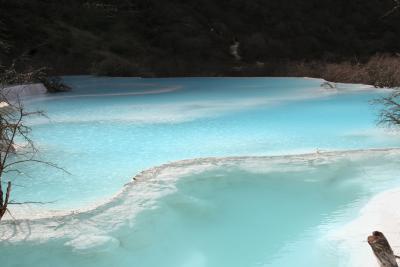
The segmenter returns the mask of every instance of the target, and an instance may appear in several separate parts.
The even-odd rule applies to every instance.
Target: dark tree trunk
[[[392,249],[389,244],[389,243],[383,233],[376,231],[374,231],[371,236],[368,236],[368,242],[372,249],[380,265],[380,267],[398,267],[398,265],[396,261],[397,256],[395,256]]]
[[[4,200],[3,199],[3,193],[2,188],[0,194],[1,198],[0,203],[0,222],[7,210],[7,205],[8,207],[9,200],[11,189],[11,182],[8,182],[7,186],[6,193]]]

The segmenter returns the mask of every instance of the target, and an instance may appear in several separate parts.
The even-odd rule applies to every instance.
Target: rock
[[[321,86],[322,87],[325,89],[334,89],[336,88],[336,84],[335,83],[331,83],[331,82],[326,81],[322,83]]]

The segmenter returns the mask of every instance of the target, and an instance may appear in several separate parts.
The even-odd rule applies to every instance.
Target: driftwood
[[[382,233],[378,231],[374,231],[370,237],[369,235],[367,240],[373,251],[380,265],[380,267],[398,267],[398,265],[396,261],[396,258],[400,258],[398,256],[394,255],[393,251],[386,238]]]

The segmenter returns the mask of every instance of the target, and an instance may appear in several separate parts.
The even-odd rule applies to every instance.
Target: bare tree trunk
[[[398,265],[396,261],[396,257],[393,252],[392,248],[390,247],[389,243],[386,238],[382,233],[378,231],[374,231],[371,236],[368,236],[368,240],[367,240],[373,251],[380,265],[380,267],[398,267]]]
[[[9,204],[9,200],[11,189],[11,182],[8,182],[7,187],[6,195],[4,201],[3,200],[3,196],[0,202],[0,221],[6,212],[8,204]],[[2,190],[0,194],[1,196],[3,195],[3,191]]]

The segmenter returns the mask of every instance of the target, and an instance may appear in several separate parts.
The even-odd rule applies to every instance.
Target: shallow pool
[[[400,138],[376,127],[376,108],[368,102],[383,93],[376,90],[358,90],[363,86],[343,85],[343,89],[333,90],[320,88],[321,80],[293,78],[198,78],[176,79],[98,78],[77,76],[65,78],[73,88],[73,92],[34,98],[26,103],[27,108],[45,110],[50,118],[32,120],[34,138],[43,159],[56,163],[73,174],[69,175],[39,165],[27,166],[22,170],[30,176],[19,175],[15,181],[25,187],[16,187],[14,194],[16,200],[57,201],[50,206],[60,208],[81,207],[98,199],[112,196],[139,171],[171,161],[191,158],[215,156],[262,155],[291,154],[321,150],[341,150],[365,148],[394,147],[400,143]]]
[[[398,150],[364,150],[371,148],[399,147],[400,137],[395,133],[376,127],[377,108],[369,101],[389,92],[360,85],[339,85],[337,89],[324,89],[319,79],[287,78],[197,78],[175,79],[101,78],[79,76],[64,78],[73,88],[72,92],[31,98],[25,102],[28,109],[44,109],[50,117],[29,120],[42,159],[54,162],[69,171],[71,175],[38,166],[21,166],[23,172],[30,174],[17,176],[13,198],[18,201],[56,201],[39,209],[83,209],[99,201],[107,202],[94,209],[53,218],[22,222],[17,225],[3,224],[1,249],[0,256],[6,266],[163,266],[167,267],[246,266],[346,266],[346,255],[339,251],[329,233],[356,216],[361,206],[373,195],[400,183],[397,176],[400,157]],[[314,154],[269,158],[256,156],[310,153]],[[323,153],[327,151],[351,150],[360,149],[356,152]],[[185,159],[192,159],[155,168],[150,167]],[[136,181],[126,185],[137,173],[149,169],[136,177]],[[123,188],[123,192],[108,202],[106,201]]]
[[[237,266],[349,266],[349,251],[341,251],[334,231],[357,216],[358,210],[373,194],[400,184],[397,174],[400,170],[400,150],[386,150],[324,153],[296,156],[266,157],[212,158],[177,162],[148,170],[137,176],[136,181],[125,186],[121,194],[108,203],[90,211],[45,219],[2,225],[1,240],[1,258],[5,266],[172,266],[176,267]]]

